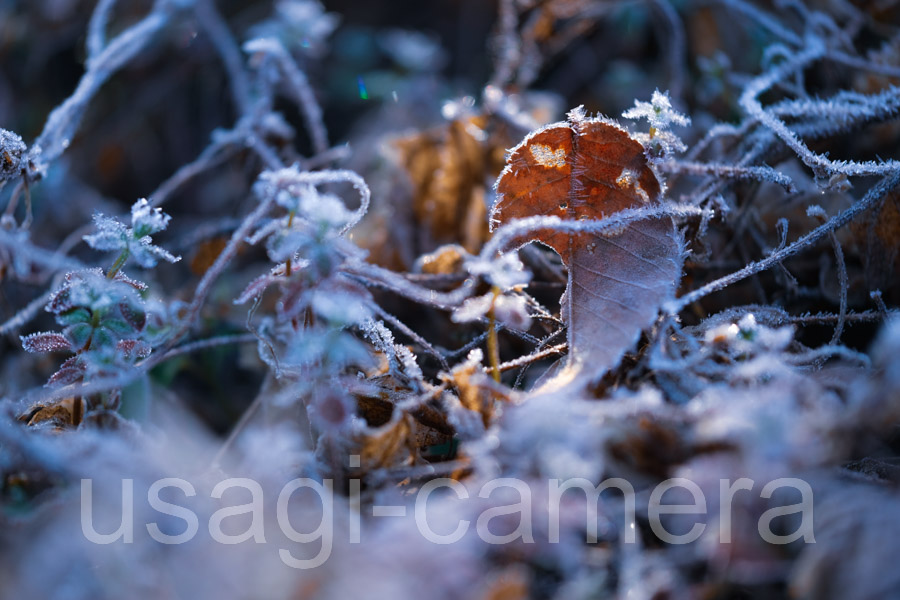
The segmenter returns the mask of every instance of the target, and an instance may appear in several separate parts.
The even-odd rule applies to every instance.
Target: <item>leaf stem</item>
[[[122,251],[108,271],[106,276],[108,280],[112,280],[124,265],[129,257],[129,251],[127,247],[122,250]]]

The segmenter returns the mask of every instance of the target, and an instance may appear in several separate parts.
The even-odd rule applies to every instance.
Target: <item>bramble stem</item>
[[[493,379],[499,383],[501,379],[500,374],[500,365],[499,350],[496,326],[496,317],[494,307],[495,301],[502,291],[496,286],[492,286],[492,292],[493,296],[490,308],[487,314],[489,321],[487,343],[488,358]]]
[[[285,267],[285,277],[290,277],[292,269],[292,263],[290,255],[286,260]],[[294,210],[291,210],[289,214],[289,220],[288,218],[287,228],[290,229],[294,220],[295,212]]]

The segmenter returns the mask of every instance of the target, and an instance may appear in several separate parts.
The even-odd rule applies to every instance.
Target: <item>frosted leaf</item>
[[[311,187],[300,195],[299,208],[299,213],[307,220],[315,224],[322,224],[334,229],[344,226],[351,220],[352,214],[338,197],[331,194],[321,194]]]
[[[308,329],[301,335],[295,335],[288,343],[283,356],[280,360],[280,365],[283,369],[293,366],[307,366],[317,364],[321,366],[331,365],[336,366],[354,365],[364,367],[372,364],[372,358],[366,346],[352,335],[340,330],[327,330],[321,327]]]
[[[371,317],[371,311],[365,301],[354,294],[334,289],[327,289],[321,290],[317,289],[311,292],[310,306],[317,315],[330,323],[346,326],[362,322]]]
[[[276,7],[279,16],[284,22],[292,27],[295,33],[301,33],[307,43],[320,43],[336,29],[340,21],[340,17],[334,13],[327,13],[321,3],[315,0],[290,0],[279,2]]]
[[[322,4],[314,0],[282,0],[275,5],[275,17],[266,21],[251,29],[251,33],[256,37],[270,37],[279,39],[292,50],[315,54],[321,52],[325,47],[327,39],[340,24],[340,17],[337,13],[326,12]]]
[[[270,236],[266,243],[267,253],[271,260],[276,263],[283,262],[294,256],[305,246],[312,242],[310,232],[294,228],[287,230],[277,230],[274,234]]]
[[[132,227],[129,228],[117,220],[98,213],[94,215],[95,233],[87,235],[83,238],[92,248],[103,251],[127,252],[140,266],[147,268],[155,266],[160,259],[172,263],[177,262],[180,258],[153,244],[150,235],[163,230],[167,227],[170,217],[159,209],[151,206],[146,199],[140,199],[131,207]]]
[[[670,131],[656,130],[652,136],[644,133],[636,133],[632,136],[645,147],[657,150],[657,154],[663,156],[675,153],[682,153],[688,148],[679,137]]]
[[[486,316],[493,304],[495,317],[497,321],[511,328],[525,331],[531,326],[531,319],[528,313],[526,300],[521,296],[500,294],[495,298],[493,293],[466,299],[451,315],[451,320],[458,323],[465,322],[477,321]]]
[[[501,323],[511,328],[524,331],[528,330],[531,325],[531,318],[527,309],[527,303],[524,297],[516,295],[501,295],[496,298],[494,305],[495,318]]]
[[[470,274],[481,277],[502,290],[507,290],[516,286],[527,284],[531,279],[531,273],[527,271],[515,252],[509,252],[491,260],[487,260],[479,256],[474,256],[466,261],[465,266]]]
[[[131,211],[133,236],[137,238],[142,238],[166,229],[171,217],[163,212],[160,208],[153,208],[146,199],[139,199],[132,207]]]
[[[314,393],[312,401],[308,404],[307,409],[311,422],[321,433],[339,433],[349,426],[355,413],[355,402],[336,385],[332,387],[323,387]]]
[[[476,321],[486,316],[490,309],[493,298],[493,294],[489,293],[481,296],[467,298],[460,307],[456,308],[451,316],[451,320],[458,323]]]
[[[55,332],[42,332],[20,337],[21,342],[24,350],[31,353],[42,353],[72,349],[69,340],[62,334]]]
[[[140,340],[127,339],[118,341],[115,349],[122,359],[130,362],[140,358],[144,358],[150,355],[152,351],[151,346],[145,342]]]
[[[600,233],[579,233],[547,227],[515,239],[521,244],[537,240],[556,251],[568,269],[568,283],[561,301],[561,316],[567,323],[569,354],[565,376],[584,384],[584,377],[598,377],[618,364],[625,352],[634,346],[643,330],[654,322],[663,303],[674,296],[681,273],[684,244],[671,218],[654,218],[635,221]],[[645,148],[617,124],[605,118],[588,118],[577,108],[569,113],[569,121],[550,125],[531,133],[509,153],[507,164],[496,183],[497,199],[491,213],[492,230],[502,225],[513,227],[523,219],[555,217],[568,222],[608,219],[621,212],[655,206],[660,200],[662,185],[646,157]]]
[[[48,380],[48,385],[68,385],[82,379],[85,372],[85,366],[83,360],[78,356],[73,356],[65,361],[60,367]]]
[[[249,40],[243,44],[243,50],[248,53],[271,54],[282,51],[281,43],[277,39],[270,37],[259,37]]]
[[[128,247],[128,228],[123,224],[113,218],[107,217],[97,212],[93,217],[94,225],[96,233],[84,236],[84,241],[94,249],[104,251],[119,251]]]
[[[133,240],[130,246],[130,253],[132,258],[141,266],[145,268],[151,268],[157,265],[159,260],[163,260],[172,263],[179,262],[180,256],[175,256],[158,246],[153,245],[150,237],[146,236],[137,240]]]

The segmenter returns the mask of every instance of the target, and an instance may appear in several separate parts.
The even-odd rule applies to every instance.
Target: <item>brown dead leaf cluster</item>
[[[486,190],[503,167],[504,151],[509,142],[504,133],[488,115],[459,118],[430,130],[399,138],[394,141],[399,164],[409,176],[412,184],[412,213],[415,220],[420,252],[428,252],[443,244],[458,243],[470,253],[476,253],[488,236],[487,219]]]

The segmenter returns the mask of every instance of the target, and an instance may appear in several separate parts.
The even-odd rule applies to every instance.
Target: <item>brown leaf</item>
[[[544,230],[521,242],[538,241],[556,250],[569,270],[568,283],[563,299],[562,317],[568,322],[569,364],[589,365],[593,378],[616,366],[625,351],[635,344],[642,330],[654,321],[660,304],[673,295],[681,273],[683,244],[670,218],[638,221],[608,235],[580,234]],[[616,124],[605,119],[586,119],[578,109],[569,113],[569,120],[534,131],[511,151],[507,165],[497,182],[498,199],[493,209],[491,224],[495,227],[515,219],[539,215],[556,216],[569,220],[601,219],[625,209],[649,206],[659,200],[661,184],[646,160],[642,145]]]
[[[509,396],[502,393],[503,388],[499,386],[485,373],[480,361],[468,360],[452,369],[449,375],[443,375],[445,381],[451,382],[459,392],[459,401],[464,408],[479,414],[485,430],[489,428],[495,416],[495,403],[500,400],[509,401]]]
[[[84,411],[83,400],[79,397],[70,397],[48,404],[39,404],[32,407],[25,413],[19,416],[19,420],[31,426],[49,422],[58,430],[77,426],[82,422]]]
[[[478,116],[457,119],[439,128],[399,139],[393,143],[399,154],[400,162],[413,184],[413,211],[416,222],[425,228],[428,234],[424,249],[429,250],[441,244],[460,243],[468,252],[477,252],[488,236],[484,198],[484,181],[497,175],[502,165],[502,147],[507,143],[503,136],[486,134],[487,118]]]

